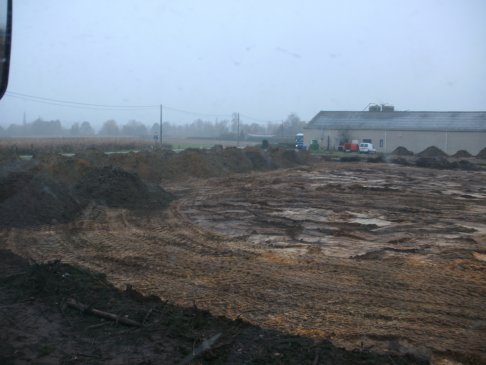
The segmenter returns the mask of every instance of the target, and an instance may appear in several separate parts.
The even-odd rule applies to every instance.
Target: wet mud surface
[[[92,203],[74,221],[30,227],[9,227],[0,229],[1,247],[40,262],[57,259],[106,274],[110,283],[122,289],[128,285],[145,295],[155,295],[176,305],[187,307],[194,306],[231,319],[239,318],[267,329],[318,340],[326,339],[349,350],[367,348],[381,353],[400,354],[411,353],[427,360],[447,351],[452,359],[470,356],[485,362],[486,315],[483,308],[486,297],[486,173],[479,171],[451,171],[381,164],[321,162],[311,166],[210,178],[189,178],[183,181],[165,183],[162,187],[176,197],[165,210],[147,209],[144,213]]]

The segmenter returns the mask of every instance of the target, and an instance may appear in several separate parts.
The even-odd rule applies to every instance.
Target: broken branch
[[[142,324],[136,321],[123,317],[121,317],[115,314],[99,310],[78,302],[71,298],[66,301],[68,306],[78,309],[83,312],[89,313],[102,318],[108,319],[127,325],[131,326],[142,327]]]

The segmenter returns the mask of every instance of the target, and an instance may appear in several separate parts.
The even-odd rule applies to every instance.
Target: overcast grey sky
[[[153,0],[22,0],[14,2],[13,42],[9,91],[42,97],[96,104],[121,105],[163,105],[196,112],[198,116],[165,109],[164,120],[175,122],[188,122],[200,117],[210,120],[227,117],[236,112],[261,120],[282,120],[293,111],[306,121],[322,110],[361,110],[370,102],[391,103],[401,110],[486,110],[486,0],[384,0],[380,1],[240,0],[171,1]],[[150,125],[159,119],[157,108],[142,110],[93,110],[38,103],[17,98],[7,94],[0,102],[0,124],[21,123],[25,111],[28,122],[36,118],[59,119],[67,125],[73,122],[87,120],[96,125],[112,117],[121,124],[133,118]]]

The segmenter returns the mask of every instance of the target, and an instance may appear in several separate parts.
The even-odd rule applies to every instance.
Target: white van
[[[372,143],[360,143],[359,146],[359,153],[376,153],[376,149],[374,147]]]

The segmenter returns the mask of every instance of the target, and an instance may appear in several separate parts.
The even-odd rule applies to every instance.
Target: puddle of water
[[[384,219],[380,217],[378,217],[370,218],[368,214],[349,211],[347,211],[348,214],[355,217],[348,222],[352,223],[356,223],[364,225],[375,225],[379,227],[383,227],[391,225],[393,223]]]
[[[456,198],[462,198],[461,196],[466,196],[475,198],[482,199],[486,198],[486,195],[482,194],[476,193],[465,192],[461,190],[457,190],[450,189],[446,190],[443,190],[442,193],[448,195],[458,195],[459,197]]]
[[[306,221],[325,222],[329,221],[327,217],[330,213],[330,212],[326,210],[309,208],[303,209],[287,209],[282,211],[278,211],[269,213],[269,215],[274,216],[288,218],[297,221]]]
[[[350,222],[365,225],[375,225],[379,227],[384,227],[392,224],[392,222],[385,220],[377,218],[356,218],[351,220],[350,221]]]

